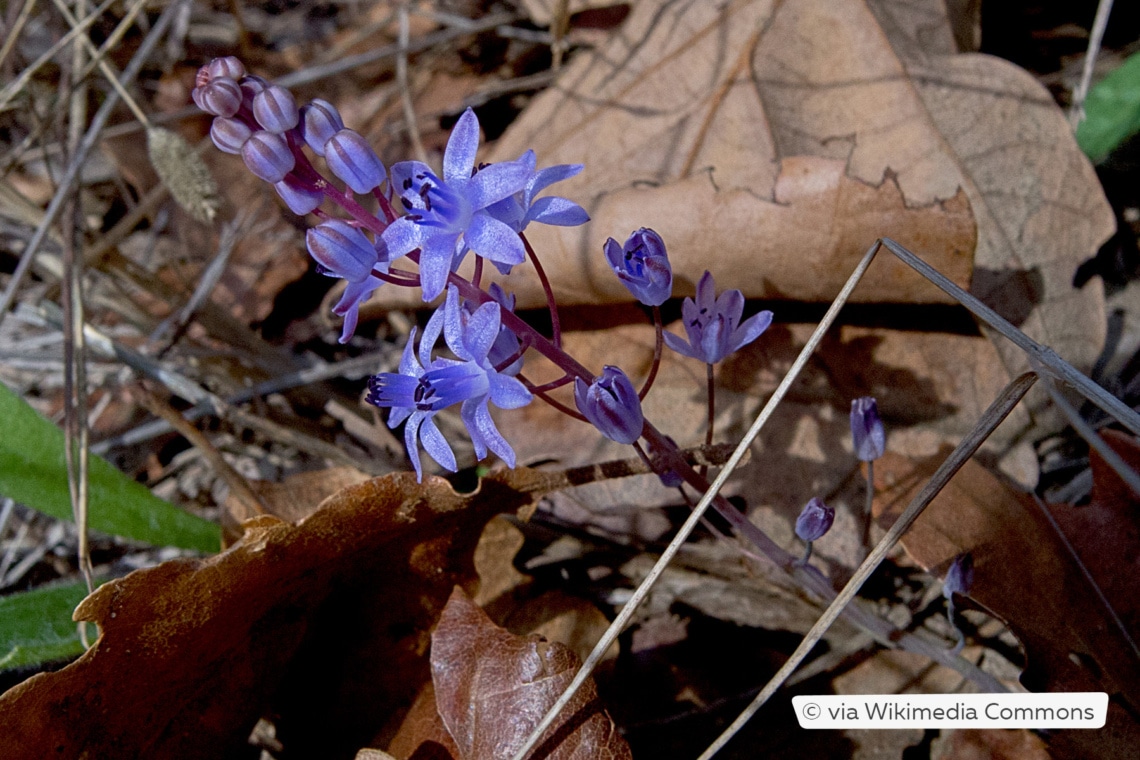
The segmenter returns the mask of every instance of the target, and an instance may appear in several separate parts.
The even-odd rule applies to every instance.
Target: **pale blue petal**
[[[586,211],[578,204],[558,196],[549,196],[536,200],[527,215],[527,220],[544,224],[560,226],[577,226],[589,221],[590,217]]]
[[[707,269],[698,284],[696,299],[696,305],[701,309],[707,309],[711,311],[715,306],[716,302],[715,293],[715,283],[713,277]]]
[[[445,150],[443,165],[444,180],[469,179],[474,165],[479,142],[479,122],[472,109],[468,108],[461,116],[453,128]]]
[[[487,443],[479,428],[477,421],[477,412],[480,407],[485,407],[487,398],[469,399],[461,405],[461,418],[467,430],[472,443],[477,460],[483,459],[487,453]]]
[[[584,165],[576,164],[572,165],[559,165],[546,168],[535,173],[528,183],[526,188],[524,197],[527,205],[530,205],[534,197],[552,184],[574,177],[584,169]]]
[[[467,324],[464,334],[464,347],[468,354],[468,359],[480,363],[484,361],[499,332],[500,324],[500,306],[496,303],[483,303],[475,312],[468,317]]]
[[[482,403],[477,405],[475,411],[475,426],[484,440],[487,447],[496,454],[510,467],[515,467],[515,453],[509,444],[496,428],[484,398]]]
[[[765,310],[760,312],[747,320],[732,334],[729,352],[734,352],[757,339],[770,325],[773,319],[773,312]]]
[[[461,359],[467,361],[472,361],[473,357],[468,353],[463,339],[464,329],[462,310],[459,304],[459,297],[457,288],[449,285],[447,289],[446,301],[442,310],[445,316],[443,324],[445,341],[450,349]]]
[[[420,429],[420,438],[425,451],[438,463],[444,468],[454,472],[458,469],[454,454],[446,440],[434,423],[433,419],[429,416],[424,421]]]
[[[735,326],[739,324],[743,311],[745,301],[742,292],[736,289],[732,289],[722,293],[716,302],[716,309],[717,313],[725,317],[727,322],[731,325]]]
[[[420,278],[424,301],[432,301],[442,293],[451,269],[452,260],[454,256],[457,236],[449,234],[442,234],[428,238],[421,247],[420,266]]]
[[[426,368],[431,362],[431,354],[445,325],[446,318],[444,312],[444,307],[435,309],[425,328],[423,337],[420,342],[419,357],[421,364]]]
[[[525,166],[513,162],[493,164],[481,170],[472,177],[462,191],[474,210],[479,210],[521,191],[527,183],[530,174]]]
[[[382,234],[382,239],[387,248],[389,261],[406,255],[415,249],[421,246],[426,236],[427,229],[404,216],[398,219],[386,228]]]
[[[666,331],[663,336],[665,344],[674,351],[683,355],[696,359],[703,359],[693,348],[690,344],[679,337]]]
[[[422,466],[419,453],[419,446],[418,441],[419,431],[425,418],[425,413],[417,411],[412,414],[407,423],[404,435],[406,451],[409,458],[417,475],[417,482],[422,482]]]
[[[485,214],[476,214],[471,220],[465,235],[466,244],[478,254],[491,261],[513,266],[522,263],[526,256],[525,248],[517,233],[505,224]]]
[[[497,373],[490,373],[488,378],[490,382],[490,401],[502,409],[515,409],[529,404],[533,398],[531,392],[516,378]]]

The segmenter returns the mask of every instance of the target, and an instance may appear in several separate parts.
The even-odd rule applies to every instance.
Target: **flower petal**
[[[524,165],[512,162],[493,164],[481,170],[472,177],[462,192],[475,210],[482,209],[494,203],[523,190],[531,174]]]
[[[572,164],[570,165],[558,165],[546,168],[535,173],[526,186],[524,197],[527,204],[531,204],[535,196],[552,184],[574,177],[584,169],[584,164]]]
[[[447,181],[470,178],[474,165],[479,142],[479,122],[472,109],[468,107],[454,126],[446,147],[443,162],[443,178]]]
[[[531,393],[518,379],[499,373],[489,373],[490,391],[490,400],[500,409],[515,409],[529,404],[533,398]]]
[[[442,293],[451,269],[451,265],[454,258],[457,236],[449,233],[434,235],[423,242],[421,247],[420,264],[420,277],[423,301],[432,301]]]
[[[679,337],[666,331],[663,336],[667,346],[674,351],[683,355],[696,359],[701,359],[701,357],[693,348],[690,344]]]
[[[744,322],[731,336],[729,353],[734,352],[757,339],[770,325],[773,319],[773,312],[765,310],[758,313]]]
[[[387,248],[388,260],[390,261],[406,255],[422,245],[428,234],[428,230],[407,217],[401,217],[386,228],[381,235],[383,241]]]
[[[406,451],[409,458],[417,475],[417,482],[422,482],[422,466],[419,453],[419,442],[418,444],[419,431],[425,419],[425,413],[416,411],[412,414],[407,423],[404,435]]]
[[[443,467],[453,472],[458,470],[455,456],[445,438],[435,425],[433,419],[429,416],[424,421],[420,429],[420,438],[425,451],[438,463]]]
[[[481,363],[485,361],[486,357],[498,334],[500,326],[500,306],[496,303],[483,303],[474,313],[469,316],[463,338],[464,347],[469,356],[469,360]]]
[[[430,318],[428,323],[425,327],[424,334],[419,346],[419,358],[422,365],[426,368],[431,362],[431,353],[437,342],[441,331],[445,330],[446,316],[444,306],[435,310]]]
[[[475,426],[488,448],[502,459],[508,466],[514,468],[516,459],[514,451],[497,429],[491,416],[485,399],[475,406]]]
[[[576,226],[588,222],[590,218],[587,212],[578,204],[558,196],[548,196],[535,201],[527,215],[527,220],[539,223],[558,226]]]
[[[514,266],[522,263],[526,256],[525,248],[517,233],[507,225],[485,214],[479,213],[472,218],[465,235],[466,244],[478,254],[491,261]]]

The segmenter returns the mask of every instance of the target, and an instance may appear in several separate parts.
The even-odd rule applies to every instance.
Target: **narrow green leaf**
[[[0,493],[57,519],[72,521],[64,451],[64,434],[59,428],[41,416],[15,393],[0,383],[0,417],[4,428],[0,431]],[[89,469],[89,525],[94,530],[158,545],[167,545],[215,553],[220,548],[220,528],[214,524],[185,512],[158,497],[99,457],[91,455]]]
[[[1125,140],[1140,130],[1140,52],[1128,58],[1124,63],[1091,89],[1085,103],[1086,118],[1078,127],[1076,137],[1079,145],[1086,155],[1095,162],[1100,162]]]
[[[84,582],[79,582],[41,588],[0,598],[0,670],[31,666],[76,656],[84,651],[77,630],[77,624],[72,621],[72,611],[87,594]],[[97,633],[93,626],[88,631],[93,638]]]

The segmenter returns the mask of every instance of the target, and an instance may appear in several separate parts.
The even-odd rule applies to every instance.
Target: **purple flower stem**
[[[715,387],[714,368],[713,364],[706,363],[707,373],[707,421],[705,445],[711,445],[714,435],[715,413]],[[707,477],[708,467],[703,465],[699,471],[702,478]]]
[[[663,326],[661,314],[659,306],[653,306],[652,309],[655,331],[655,337],[654,356],[649,374],[638,395],[640,400],[644,400],[652,386],[658,373],[663,349]]]
[[[805,542],[805,551],[801,558],[798,560],[797,565],[805,567],[807,566],[812,554],[813,542],[807,541],[809,542]]]
[[[539,390],[545,392],[559,388],[573,381],[573,378],[567,375],[563,375],[563,377],[536,387]]]
[[[520,347],[508,357],[500,362],[494,367],[497,372],[501,372],[522,357],[530,347],[529,336],[524,336],[520,341]]]
[[[475,261],[473,274],[471,280],[472,284],[477,288],[481,288],[481,283],[484,261],[482,256],[476,256]]]
[[[533,394],[541,399],[554,408],[580,421],[590,424],[588,420],[577,411],[566,406],[550,396],[543,390],[539,386],[535,386],[531,381],[521,374],[517,377],[527,388]]]
[[[870,547],[870,532],[872,516],[874,492],[873,469],[873,460],[867,462],[866,493],[863,518],[862,542],[864,547]]]
[[[391,273],[384,273],[379,270],[373,269],[372,275],[385,282],[404,287],[418,287],[420,283],[418,276],[413,273],[400,271],[396,276]],[[399,276],[404,274],[408,276]]]
[[[552,341],[556,347],[561,348],[561,331],[559,315],[553,292],[546,274],[536,254],[524,234],[520,233],[519,235],[535,268],[545,293],[552,324]]]

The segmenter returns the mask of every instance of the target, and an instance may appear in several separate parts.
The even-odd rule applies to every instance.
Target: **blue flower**
[[[482,459],[490,449],[512,468],[516,462],[513,450],[497,429],[490,415],[489,402],[506,409],[517,408],[530,402],[532,396],[521,382],[494,369],[488,356],[500,329],[500,307],[498,303],[484,304],[471,313],[460,307],[458,293],[453,286],[448,291],[447,302],[432,315],[420,342],[418,356],[413,352],[414,330],[404,351],[398,373],[382,373],[370,379],[367,400],[376,406],[392,408],[387,425],[393,428],[406,420],[405,443],[418,480],[422,480],[422,468],[417,447],[422,440],[425,451],[442,466],[453,471],[457,469],[454,453],[432,420],[436,413],[455,404],[461,404],[460,415],[471,437],[477,457]],[[441,333],[457,360],[430,357]]]
[[[492,366],[497,367],[507,360],[519,353],[520,342],[515,333],[505,326],[501,326],[498,334],[488,354],[488,358]],[[504,291],[497,283],[492,283],[488,290],[492,298],[506,311],[513,312],[515,307],[515,296]],[[520,354],[516,359],[498,371],[506,375],[515,376],[520,372],[523,366],[523,358]],[[469,301],[464,303],[464,309],[469,313],[474,313],[477,305]]]
[[[372,273],[375,267],[386,273],[388,269],[388,259],[382,239],[374,244],[357,228],[341,220],[330,220],[309,230],[306,235],[307,248],[318,264],[318,269],[324,275],[347,279],[347,287],[339,302],[333,307],[333,312],[345,319],[339,343],[345,343],[352,337],[358,322],[359,305],[384,283]]]
[[[659,306],[672,296],[672,272],[663,240],[654,230],[642,227],[630,235],[622,247],[612,238],[608,238],[603,249],[607,260],[619,279],[640,302],[648,306]]]
[[[813,497],[805,506],[796,521],[795,526],[796,535],[802,540],[809,543],[817,540],[829,531],[834,521],[835,514],[834,509],[827,507],[820,498]]]
[[[479,124],[474,112],[469,108],[456,123],[445,149],[442,180],[425,164],[413,161],[397,163],[391,169],[391,182],[409,213],[389,226],[382,235],[390,255],[394,259],[420,248],[420,275],[424,301],[433,300],[442,292],[449,273],[468,249],[499,265],[511,266],[524,262],[525,249],[515,230],[484,211],[488,207],[523,190],[532,174],[523,163],[515,162],[498,163],[473,171],[479,139]]]
[[[551,196],[536,199],[537,195],[552,184],[572,178],[583,170],[583,165],[558,165],[536,171],[536,156],[532,150],[528,150],[514,163],[525,167],[529,177],[523,189],[487,207],[486,212],[495,219],[507,225],[517,233],[522,233],[531,222],[560,226],[576,226],[589,221],[589,215],[581,206],[563,197]],[[510,265],[496,264],[503,274],[509,274]]]
[[[763,311],[741,323],[744,304],[743,294],[738,290],[729,290],[715,298],[715,283],[711,274],[706,271],[698,285],[696,299],[686,298],[682,305],[682,319],[688,338],[687,342],[667,331],[664,336],[666,344],[676,352],[714,365],[760,336],[771,323],[773,315],[771,311]]]
[[[872,397],[862,397],[852,401],[850,415],[850,423],[856,455],[859,460],[868,462],[873,461],[883,456],[885,449],[885,431],[878,412],[876,400]]]
[[[575,379],[575,402],[578,409],[603,435],[619,443],[634,444],[640,437],[645,423],[639,397],[627,375],[620,368],[606,364],[601,375],[588,384],[580,378]]]

